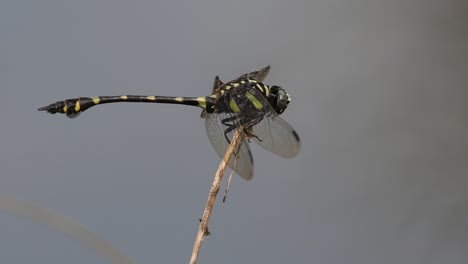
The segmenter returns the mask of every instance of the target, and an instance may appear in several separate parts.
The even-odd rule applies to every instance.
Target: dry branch
[[[215,174],[213,182],[211,186],[208,198],[202,218],[200,222],[198,232],[194,243],[190,264],[196,264],[198,256],[203,240],[203,238],[209,234],[208,228],[208,224],[212,209],[215,203],[217,194],[218,194],[224,173],[227,167],[227,161],[229,161],[234,152],[238,149],[241,144],[243,140],[243,129],[238,129],[231,141],[231,142]]]

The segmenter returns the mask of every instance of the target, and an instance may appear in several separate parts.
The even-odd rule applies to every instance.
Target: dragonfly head
[[[270,94],[269,101],[271,105],[278,114],[280,114],[284,112],[288,105],[291,100],[291,98],[287,92],[280,86],[279,86],[274,85],[270,87]]]

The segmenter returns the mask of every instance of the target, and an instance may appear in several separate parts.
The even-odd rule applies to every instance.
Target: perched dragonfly
[[[201,117],[205,119],[205,126],[210,141],[219,156],[223,158],[233,136],[238,129],[245,131],[242,144],[226,164],[245,180],[250,180],[253,176],[253,158],[248,144],[250,140],[254,141],[264,148],[280,156],[288,158],[293,157],[300,151],[300,139],[295,130],[285,121],[279,115],[284,112],[291,100],[290,96],[282,87],[274,85],[270,86],[262,83],[271,68],[268,66],[262,69],[244,74],[232,81],[224,83],[216,76],[211,95],[199,97],[182,97],[143,95],[102,96],[94,97],[81,97],[60,101],[38,109],[40,111],[46,111],[53,114],[58,113],[66,114],[70,118],[76,117],[82,112],[94,106],[108,103],[129,102],[176,104],[195,106],[203,109]]]

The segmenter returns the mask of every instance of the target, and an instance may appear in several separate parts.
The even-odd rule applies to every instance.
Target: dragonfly
[[[244,179],[249,180],[253,178],[254,172],[253,167],[254,163],[249,144],[252,140],[265,149],[282,157],[291,158],[297,155],[300,149],[300,139],[296,131],[283,119],[279,116],[284,112],[291,100],[290,95],[280,86],[274,85],[270,86],[262,83],[270,70],[270,65],[261,69],[246,73],[231,81],[224,83],[216,75],[211,94],[207,96],[195,97],[185,97],[146,95],[127,95],[111,96],[81,97],[59,101],[38,109],[52,114],[59,113],[64,114],[70,118],[75,118],[81,113],[94,106],[111,103],[130,102],[167,104],[178,104],[198,107],[202,109],[201,118],[205,119],[205,127],[210,142],[217,154],[223,158],[235,133],[238,129],[244,132],[240,146],[226,163],[235,172]]]

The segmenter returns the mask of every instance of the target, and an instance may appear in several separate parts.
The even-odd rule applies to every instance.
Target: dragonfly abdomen
[[[75,117],[80,113],[96,105],[111,103],[124,102],[158,103],[173,104],[180,104],[201,107],[199,108],[206,109],[208,103],[211,107],[211,99],[206,97],[181,97],[159,96],[129,95],[124,95],[120,96],[109,96],[87,97],[82,97],[63,100],[38,109],[40,111],[46,111],[52,114],[59,113],[65,114],[71,118]]]

